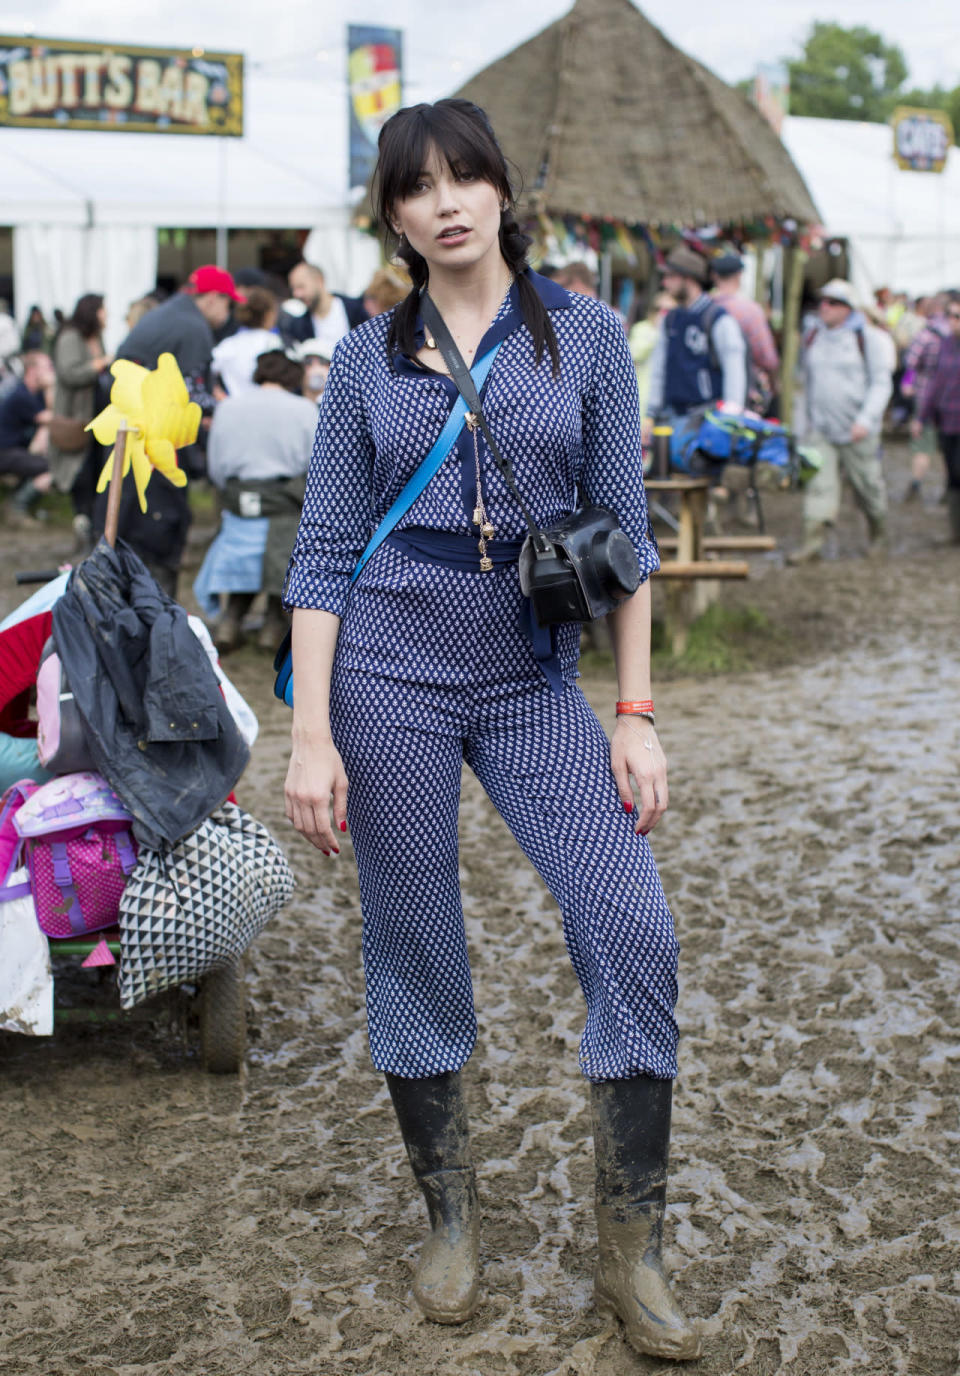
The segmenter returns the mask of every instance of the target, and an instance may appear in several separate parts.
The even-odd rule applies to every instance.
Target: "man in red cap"
[[[244,302],[246,298],[239,292],[230,272],[212,265],[195,268],[181,291],[143,316],[119,347],[117,357],[131,360],[151,369],[155,368],[159,355],[164,352],[172,352],[187,382],[205,386],[214,344],[214,332],[225,324],[229,316],[231,302]]]
[[[116,358],[129,360],[153,370],[161,353],[170,352],[176,360],[192,397],[209,413],[214,405],[207,386],[214,343],[214,332],[227,322],[231,302],[245,302],[229,272],[211,264],[194,269],[181,291],[147,313],[136,324],[117,350]],[[132,482],[125,484],[118,533],[141,557],[166,592],[175,597],[178,572],[190,520],[186,488],[176,488],[155,471],[149,490],[147,514],[141,513]],[[204,471],[203,451],[193,445],[180,454],[181,467],[194,477]],[[106,500],[102,496],[95,507],[94,526],[102,530]]]

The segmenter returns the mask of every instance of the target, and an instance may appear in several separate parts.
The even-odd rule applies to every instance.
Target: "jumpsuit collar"
[[[517,283],[515,278],[503,300],[495,318],[477,346],[475,359],[479,359],[492,348],[524,325]],[[544,277],[530,269],[526,269],[527,276],[548,311],[571,308],[574,303],[570,293],[554,281]],[[402,353],[397,353],[393,359],[396,372],[409,375],[424,376],[424,371],[419,364]],[[424,342],[424,327],[422,317],[418,312],[415,331],[418,348],[422,347]],[[451,386],[455,390],[455,384],[444,374],[432,374]]]

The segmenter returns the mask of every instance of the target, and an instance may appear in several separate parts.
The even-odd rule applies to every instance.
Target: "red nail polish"
[[[637,833],[640,835],[645,837],[648,833],[649,829],[642,829]]]
[[[330,852],[324,849],[322,849],[322,853],[329,858]]]
[[[336,855],[339,855],[340,851],[337,847],[332,847],[332,853]]]
[[[345,820],[340,823],[340,831],[345,833],[347,830],[347,824]]]
[[[634,805],[632,801],[628,801],[623,804],[625,812],[628,814],[632,813]]]

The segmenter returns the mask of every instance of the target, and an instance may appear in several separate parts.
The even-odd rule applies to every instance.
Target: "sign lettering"
[[[907,170],[942,172],[953,140],[953,125],[944,111],[899,107],[893,113],[892,121],[894,136],[894,156],[899,168]]]
[[[19,127],[200,134],[238,136],[243,134],[243,58],[239,54],[98,44],[49,39],[24,40],[0,35],[0,125]]]

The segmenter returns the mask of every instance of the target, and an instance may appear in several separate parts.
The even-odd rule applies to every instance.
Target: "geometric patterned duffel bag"
[[[282,850],[263,825],[233,803],[226,802],[167,852],[141,847],[136,868],[129,877],[121,900],[119,919],[121,937],[120,1000],[125,1010],[167,987],[199,979],[210,970],[237,959],[274,914],[289,900],[296,883]]]

